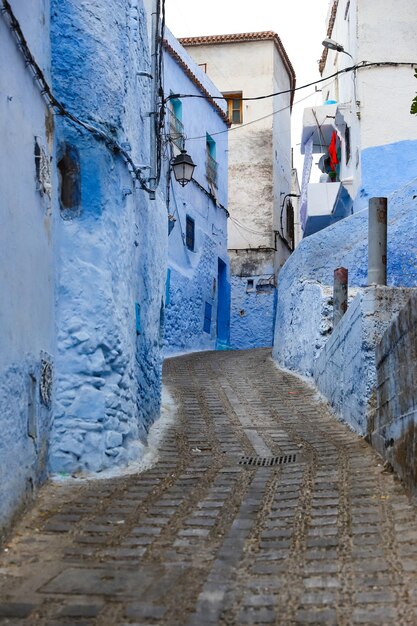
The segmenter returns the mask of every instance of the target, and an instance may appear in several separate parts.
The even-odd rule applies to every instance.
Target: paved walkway
[[[386,624],[398,626],[417,623],[417,537],[416,512],[391,474],[384,474],[378,458],[366,444],[336,421],[306,386],[296,378],[275,368],[267,351],[204,353],[167,361],[164,376],[180,405],[178,420],[166,438],[158,465],[141,475],[71,486],[51,485],[44,489],[36,508],[22,520],[0,560],[0,623],[27,626],[116,626],[133,625],[203,626],[207,625]]]

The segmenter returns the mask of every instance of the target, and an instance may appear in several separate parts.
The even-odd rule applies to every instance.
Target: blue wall
[[[369,198],[388,196],[417,176],[417,141],[402,141],[396,143],[367,148],[361,152],[361,168],[362,176],[361,187],[354,204],[354,210],[357,211],[367,207]]]
[[[57,119],[57,155],[59,161],[68,150],[75,156],[80,199],[73,210],[60,206],[57,233],[59,253],[56,258],[57,304],[56,318],[58,341],[56,364],[56,401],[50,462],[52,471],[99,471],[115,465],[123,465],[140,456],[149,426],[159,415],[161,376],[160,331],[160,312],[164,289],[166,258],[166,215],[161,198],[151,202],[147,194],[135,185],[125,163],[100,141],[66,121]],[[111,3],[80,3],[74,0],[52,0],[52,69],[54,90],[70,111],[101,129],[126,147],[137,164],[149,163],[148,120],[145,115],[150,106],[149,79],[137,74],[149,69],[145,13],[141,1],[117,0]],[[140,307],[140,331],[136,324],[138,303]]]
[[[276,288],[272,287],[264,291],[256,287],[260,276],[246,277],[232,276],[232,283],[231,341],[231,348],[236,349],[246,349],[271,346],[273,341],[273,333],[276,302]],[[253,290],[247,291],[248,280],[253,280]]]
[[[21,53],[10,32],[6,15],[0,13],[0,134],[1,140],[0,163],[0,291],[1,295],[0,316],[1,341],[0,362],[0,535],[20,506],[31,498],[37,486],[45,477],[48,439],[51,419],[51,368],[54,342],[53,243],[53,198],[50,192],[51,175],[50,158],[54,156],[53,145],[53,123],[30,70],[26,67]],[[12,4],[32,52],[48,78],[50,64],[49,41],[49,3],[45,0],[34,0],[30,3],[16,2]],[[34,154],[36,137],[41,151],[44,168],[42,177],[37,178]]]
[[[280,363],[302,373],[311,375],[314,360],[331,332],[331,305],[329,309],[334,269],[342,266],[349,269],[349,287],[365,287],[367,282],[368,244],[368,211],[365,209],[303,240],[282,269],[279,276],[276,322],[273,355]],[[417,287],[417,241],[415,235],[417,231],[417,178],[414,179],[389,197],[388,212],[388,248],[387,271],[389,286]]]
[[[185,98],[181,101],[182,117],[186,139],[185,147],[195,163],[194,179],[183,188],[172,177],[167,194],[169,198],[168,211],[173,218],[168,241],[168,264],[170,272],[165,315],[165,354],[169,354],[227,347],[229,343],[230,302],[229,263],[227,251],[227,210],[227,127],[225,122],[210,102],[203,98]],[[164,90],[166,95],[173,93],[202,95],[202,93],[190,76],[167,50],[164,56],[165,80]],[[221,95],[208,78],[167,30],[166,37],[170,45],[186,65],[188,71],[214,96]],[[214,137],[216,144],[216,160],[218,164],[218,189],[211,188],[206,177],[206,133]],[[186,246],[186,222],[187,216],[194,221],[195,234],[193,250]],[[169,115],[168,111],[166,131],[169,135]],[[168,163],[165,163],[165,176],[168,172]],[[172,155],[169,143],[166,150]]]

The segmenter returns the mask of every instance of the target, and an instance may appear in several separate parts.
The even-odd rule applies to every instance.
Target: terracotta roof
[[[178,40],[184,47],[191,46],[233,43],[238,43],[250,41],[259,41],[270,40],[274,42],[283,61],[290,79],[291,89],[293,90],[291,96],[291,105],[293,102],[294,94],[294,90],[296,82],[296,77],[294,69],[279,36],[274,31],[265,31],[261,32],[256,32],[231,34],[181,38]]]
[[[334,26],[336,18],[339,0],[334,0],[330,15],[327,31],[326,37],[331,39],[332,35]],[[319,62],[319,68],[320,74],[322,74],[327,60],[328,53],[328,49],[324,48],[321,58]]]
[[[198,79],[181,57],[172,47],[165,38],[163,42],[163,47],[182,69],[184,72],[207,99],[216,111],[225,122],[230,127],[229,119],[227,114],[219,105],[209,92],[204,86]]]

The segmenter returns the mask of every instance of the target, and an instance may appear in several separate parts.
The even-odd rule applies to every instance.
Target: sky
[[[321,44],[326,34],[326,17],[330,0],[256,0],[252,2],[245,0],[166,0],[166,24],[177,38],[181,37],[265,31],[274,31],[279,35],[295,70],[298,86],[320,79],[318,64],[323,48]],[[300,154],[300,142],[302,127],[302,113],[304,108],[321,102],[321,92],[314,94],[314,86],[296,92],[295,101],[302,100],[299,104],[294,104],[292,118],[292,145],[294,149],[294,163],[298,170],[300,181],[303,158]],[[309,98],[305,99],[309,94],[313,94]]]

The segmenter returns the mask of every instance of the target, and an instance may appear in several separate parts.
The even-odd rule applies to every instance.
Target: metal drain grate
[[[239,461],[239,465],[256,466],[268,467],[273,466],[286,464],[295,463],[297,459],[297,454],[289,454],[285,455],[276,457],[268,457],[246,456],[242,457]]]

